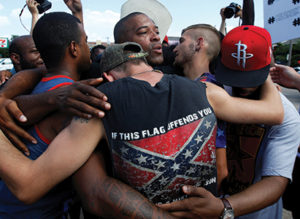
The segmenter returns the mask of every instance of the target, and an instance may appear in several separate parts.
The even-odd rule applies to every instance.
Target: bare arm
[[[100,117],[104,117],[104,112],[98,109],[98,108],[106,110],[110,109],[110,105],[107,102],[107,97],[97,89],[90,86],[89,85],[95,86],[102,82],[102,79],[91,79],[81,83],[74,83],[73,85],[59,88],[48,92],[34,95],[17,95],[28,93],[40,80],[46,71],[45,69],[35,69],[33,70],[27,70],[19,72],[12,77],[4,86],[0,93],[0,125],[2,130],[16,146],[26,153],[29,152],[23,142],[18,138],[20,137],[32,142],[36,141],[26,131],[16,124],[15,119],[22,124],[25,125],[33,124],[43,118],[50,113],[56,110],[64,110],[81,117],[88,118],[92,116]],[[15,96],[16,98],[12,100]]]
[[[288,179],[280,176],[269,176],[265,177],[260,181],[251,186],[247,189],[237,194],[227,197],[232,206],[234,210],[236,216],[243,215],[248,213],[253,212],[266,207],[276,202],[282,195],[288,183]]]
[[[73,15],[78,18],[81,22],[83,24],[84,24],[83,21],[83,16],[82,5],[81,0],[64,0],[65,3],[72,13],[72,15]]]
[[[242,17],[242,25],[254,25],[255,16],[254,9],[254,4],[253,0],[243,0],[243,4]]]
[[[46,69],[42,68],[37,68],[39,69],[32,69],[21,71],[11,77],[0,91],[0,96],[2,96],[6,98],[11,99],[21,94],[27,93],[28,92],[34,88],[35,86],[41,79],[46,72]]]
[[[12,77],[10,80],[8,80],[0,92],[0,125],[1,129],[12,142],[19,148],[23,151],[28,154],[29,152],[24,143],[17,137],[19,136],[32,142],[35,142],[35,139],[31,136],[23,129],[16,124],[15,119],[19,122],[24,123],[28,120],[23,113],[19,108],[16,102],[12,98],[20,94],[29,92],[38,82],[46,71],[45,69],[32,69],[30,70],[21,71],[14,75]]]
[[[143,196],[138,192],[127,185],[118,180],[108,176],[105,169],[104,155],[100,152],[94,152],[87,162],[76,173],[73,177],[74,186],[81,198],[84,208],[94,214],[106,218],[119,218],[117,219],[126,218],[174,218],[165,211],[152,204]]]
[[[34,27],[37,22],[39,18],[39,13],[37,7],[39,4],[34,0],[26,0],[26,3],[29,10],[32,16],[32,21],[30,33],[32,35]]]
[[[107,102],[107,97],[101,92],[95,88],[89,85],[99,85],[103,81],[102,77],[97,79],[90,79],[80,82],[76,82],[71,85],[58,88],[53,90],[38,94],[28,95],[22,95],[15,98],[17,103],[28,119],[28,122],[25,124],[33,124],[40,120],[50,113],[56,110],[62,110],[81,117],[86,118],[90,118],[93,116],[99,117],[99,118],[104,116],[104,112],[99,109],[103,109],[108,110],[110,107]]]
[[[221,23],[219,31],[225,36],[227,34],[226,27],[226,18],[224,14],[225,7],[224,9],[223,7],[220,11],[221,19]]]
[[[3,134],[0,139],[0,176],[5,182],[9,188],[17,198],[26,203],[32,203],[40,198],[54,186],[61,181],[70,175],[82,165],[89,157],[97,145],[100,138],[104,137],[104,129],[101,120],[97,119],[86,120],[84,119],[73,119],[70,125],[61,132],[51,143],[46,151],[36,160],[32,161],[23,155],[9,143]]]
[[[254,184],[242,192],[231,196],[227,198],[234,210],[235,217],[236,216],[247,214],[266,207],[276,202],[280,197],[283,193],[285,189],[289,179],[283,177],[277,176],[268,176],[270,177],[265,177],[260,181]],[[222,201],[218,198],[214,197],[211,193],[203,188],[198,188],[190,186],[184,186],[183,191],[191,197],[181,201],[180,201],[169,204],[161,205],[163,209],[167,210],[175,216],[179,217],[190,218],[209,217],[213,217],[218,218],[222,214],[224,207]]]
[[[271,77],[275,84],[276,83],[277,83],[285,87],[289,88],[298,89],[296,90],[300,91],[300,74],[298,73],[291,67],[283,65],[275,64],[275,66],[273,67],[271,67],[270,72]]]
[[[260,123],[273,125],[274,124],[280,124],[283,120],[284,112],[280,96],[276,88],[269,77],[262,87],[260,100],[253,100],[242,98],[238,98],[229,96],[224,89],[210,83],[206,83],[207,85],[207,96],[210,103],[214,110],[217,117],[222,120],[231,122],[236,123],[243,123],[247,124],[254,123]]]

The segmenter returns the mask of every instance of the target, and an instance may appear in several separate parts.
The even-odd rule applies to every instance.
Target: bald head
[[[26,35],[15,38],[12,42],[11,42],[9,50],[9,55],[16,71],[17,72],[22,70],[34,68],[41,67],[44,65],[43,61],[40,56],[40,54],[36,47],[32,37],[31,35]]]
[[[135,42],[140,44],[144,51],[148,52],[147,60],[149,64],[153,66],[157,65],[162,64],[163,60],[162,47],[160,40],[158,27],[155,24],[148,16],[144,14],[139,12],[135,12],[128,15],[120,20],[116,25],[114,29],[114,35],[116,43],[131,42]]]
[[[9,47],[9,54],[10,56],[13,52],[18,54],[22,53],[22,49],[24,48],[24,43],[28,42],[26,41],[32,41],[33,43],[33,39],[31,35],[22,35],[24,36],[20,36],[12,40]]]
[[[143,13],[139,12],[135,12],[126,16],[118,21],[114,28],[114,35],[115,43],[122,43],[127,42],[129,41],[128,32],[128,27],[131,23],[131,18],[132,18],[138,15],[144,15]]]

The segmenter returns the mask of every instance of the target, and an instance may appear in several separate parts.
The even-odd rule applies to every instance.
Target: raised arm
[[[225,36],[227,34],[226,25],[226,18],[224,14],[224,12],[225,8],[221,8],[220,13],[221,19],[221,23],[219,31]]]
[[[73,15],[78,18],[81,22],[83,24],[84,24],[83,21],[83,16],[82,5],[81,0],[64,0],[65,3],[72,13],[72,15]]]
[[[152,204],[141,194],[127,185],[118,180],[111,177],[106,174],[104,156],[101,152],[94,152],[87,162],[76,173],[73,177],[74,186],[80,197],[85,209],[94,214],[106,218],[116,218],[120,219],[125,218],[141,218],[145,219],[147,218],[151,219],[160,218],[174,218],[165,211]]]
[[[242,17],[242,25],[254,25],[255,15],[254,8],[254,4],[253,0],[243,0],[243,4]]]
[[[30,35],[32,35],[34,27],[35,27],[35,25],[39,18],[39,13],[37,7],[40,4],[38,3],[34,0],[26,0],[26,3],[29,10],[32,16],[32,22],[31,26]]]
[[[243,123],[247,124],[256,123],[270,124],[271,125],[276,124],[280,124],[283,120],[284,112],[280,96],[276,88],[273,83],[269,77],[264,84],[261,89],[261,95],[260,100],[253,100],[242,98],[233,97],[229,96],[225,90],[217,86],[207,82],[207,96],[210,103],[214,110],[217,117],[225,121],[236,123]]]
[[[54,186],[77,170],[89,157],[97,145],[100,138],[104,137],[104,129],[101,120],[97,119],[86,120],[84,119],[77,118],[72,121],[70,125],[61,132],[51,143],[48,148],[38,159],[33,161],[27,158],[11,145],[2,133],[0,140],[0,176],[5,182],[14,195],[23,202],[28,203],[32,203],[40,198]]]

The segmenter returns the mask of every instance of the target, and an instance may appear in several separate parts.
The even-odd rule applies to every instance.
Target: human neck
[[[152,87],[156,85],[161,79],[163,77],[163,73],[160,71],[154,70],[151,66],[145,65],[138,65],[140,66],[136,66],[132,67],[132,71],[128,70],[131,72],[129,76],[136,79],[145,81],[149,83]]]
[[[192,80],[194,80],[199,77],[206,72],[210,72],[209,69],[209,63],[206,59],[202,59],[198,58],[199,59],[195,59],[190,62],[187,63],[183,65],[184,71],[184,75],[188,78]]]
[[[26,70],[24,69],[22,69],[21,66],[16,64],[15,66],[14,64],[15,71],[18,72],[22,70]]]
[[[65,67],[59,67],[49,68],[48,70],[48,74],[46,75],[65,75],[71,78],[75,81],[79,80],[80,78],[78,71],[73,67],[63,66]]]
[[[129,69],[130,74],[128,75],[131,77],[132,77],[146,73],[151,72],[154,70],[151,66],[147,65],[141,65],[143,64],[135,66],[134,66]]]

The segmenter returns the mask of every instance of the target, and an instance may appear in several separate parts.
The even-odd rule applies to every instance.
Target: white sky
[[[165,5],[172,15],[173,21],[167,34],[169,36],[180,36],[181,30],[189,25],[197,23],[207,23],[219,28],[221,20],[219,13],[221,8],[227,6],[232,2],[242,4],[243,0],[184,0],[158,0],[164,5]],[[113,36],[113,28],[115,24],[119,19],[121,5],[127,0],[82,0],[84,11],[84,19],[85,29],[88,35],[90,41],[100,40],[105,41],[109,40],[110,42],[114,41]],[[11,35],[20,35],[29,34],[21,24],[19,18],[19,14],[26,0],[0,0],[0,37],[11,37]],[[263,1],[259,0],[254,0],[255,6],[255,25],[263,27]],[[52,7],[48,12],[59,11],[64,11],[69,12],[63,1],[64,0],[48,0],[52,3]],[[29,29],[31,24],[31,15],[26,7],[21,18],[24,25]],[[231,19],[227,20],[227,27],[229,30],[239,24],[238,19]]]

